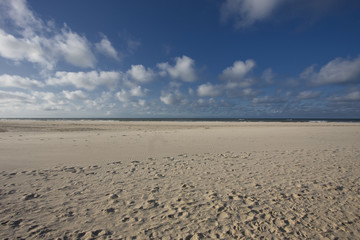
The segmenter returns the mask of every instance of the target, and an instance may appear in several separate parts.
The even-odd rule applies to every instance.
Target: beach
[[[0,239],[210,239],[360,239],[360,123],[343,122],[198,122],[134,121],[0,120]]]

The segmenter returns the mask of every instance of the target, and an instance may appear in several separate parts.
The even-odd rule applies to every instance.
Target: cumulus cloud
[[[94,67],[96,63],[96,59],[91,50],[91,45],[85,37],[73,32],[65,25],[60,31],[52,27],[45,25],[42,20],[36,17],[28,7],[25,1],[21,0],[16,0],[12,1],[6,0],[2,0],[0,4],[4,8],[0,8],[1,12],[0,19],[15,27],[11,28],[12,33],[0,28],[0,56],[4,58],[12,60],[16,62],[25,61],[37,64],[46,69],[51,70],[54,68],[58,61],[62,60],[74,66],[86,68],[90,68]]]
[[[93,90],[97,87],[103,85],[107,86],[108,88],[112,88],[116,86],[122,75],[121,72],[111,71],[104,71],[96,72],[98,71],[82,72],[69,72],[57,71],[54,77],[47,80],[46,83],[49,85],[57,86],[61,86],[72,85],[78,88],[82,88],[88,90]]]
[[[360,56],[354,59],[349,59],[337,58],[331,61],[324,66],[322,66],[318,72],[315,69],[315,65],[311,66],[304,70],[302,74],[301,73],[301,78],[309,80],[309,82],[315,85],[334,84],[344,84],[353,82],[360,81]]]
[[[248,27],[259,21],[263,20],[269,17],[274,11],[284,0],[226,0],[223,4],[221,8],[221,17],[223,21],[227,21],[229,19],[234,19],[236,29],[237,28],[243,28]]]
[[[127,73],[132,79],[140,83],[147,83],[152,81],[156,75],[152,69],[148,68],[147,69],[142,65],[131,65],[131,69],[128,70]]]
[[[35,36],[27,38],[19,38],[7,33],[0,29],[0,56],[17,62],[22,61],[27,61],[32,63],[36,63],[50,70],[53,69],[57,61],[63,58],[66,62],[78,67],[95,67],[96,59],[90,49],[90,44],[85,37],[82,37],[68,29],[63,29],[60,34],[55,35],[54,38],[49,38],[49,39],[39,36]]]
[[[88,98],[88,97],[83,91],[79,90],[73,91],[69,91],[63,90],[62,93],[64,94],[65,98],[66,98],[70,100],[83,100]]]
[[[200,97],[217,97],[221,96],[225,93],[229,97],[237,97],[246,98],[253,97],[257,92],[249,87],[255,83],[255,79],[251,77],[247,77],[248,73],[255,67],[255,61],[249,59],[244,62],[242,61],[235,61],[233,65],[223,70],[219,77],[219,78],[224,81],[220,84],[216,85],[209,83],[202,84],[198,86],[197,91],[197,95]]]
[[[220,78],[228,81],[238,81],[243,79],[245,75],[251,71],[255,66],[255,61],[254,61],[250,59],[244,62],[242,61],[235,61],[233,65],[233,66],[224,69],[220,76]]]
[[[142,99],[139,99],[139,97],[141,97],[145,96],[145,93],[142,91],[140,86],[138,86],[138,87],[130,89],[131,90],[127,91],[124,89],[123,89],[115,94],[116,98],[121,102],[122,102],[124,107],[130,106],[135,107],[144,107],[146,104],[146,100]]]
[[[49,69],[53,68],[53,60],[49,59],[45,53],[44,44],[41,42],[44,42],[41,37],[25,38],[17,38],[14,36],[5,32],[0,28],[0,56],[17,62],[25,60],[30,62],[39,64]]]
[[[167,62],[157,64],[158,68],[161,70],[160,75],[164,76],[168,75],[173,79],[179,79],[185,82],[193,82],[197,80],[196,72],[194,67],[195,63],[195,61],[189,57],[185,56],[175,58],[175,64],[176,65],[172,66]]]
[[[87,67],[91,68],[95,66],[96,59],[91,50],[89,41],[84,37],[81,36],[76,33],[74,33],[69,29],[63,28],[60,34],[56,35],[53,41],[51,39],[55,52],[55,56],[57,52],[61,56],[69,63],[75,66],[80,67],[87,68]]]
[[[101,96],[98,96],[94,99],[89,98],[84,101],[85,105],[85,107],[93,112],[95,110],[101,111],[102,110],[107,110],[107,112],[108,112],[115,108],[116,105],[113,101],[112,103],[113,95],[111,92],[103,92],[102,91]]]
[[[143,97],[147,94],[144,93],[148,91],[145,89],[144,91],[141,86],[137,86],[135,87],[131,89],[130,88],[130,92],[131,96],[138,97]]]
[[[104,35],[101,41],[100,42],[95,44],[96,49],[103,54],[112,58],[119,61],[120,60],[118,54],[118,53],[113,46],[106,36]]]
[[[160,97],[160,100],[167,105],[174,105],[179,99],[173,94],[169,93]]]
[[[116,95],[117,99],[121,102],[126,103],[130,101],[130,94],[123,89],[122,90],[116,93]]]
[[[43,87],[44,85],[42,82],[25,77],[23,77],[16,75],[12,75],[4,74],[0,76],[0,87],[10,87],[21,88],[26,89],[34,87]]]
[[[69,102],[66,101],[61,97],[59,95],[52,92],[32,91],[31,94],[34,98],[34,103],[30,104],[27,109],[33,109],[39,111],[70,111],[71,107],[70,108]]]
[[[178,91],[173,92],[175,93],[162,93],[162,95],[160,97],[161,102],[162,102],[167,105],[177,105],[184,101],[182,94]]]
[[[255,79],[250,77],[246,77],[252,70],[255,66],[255,61],[254,61],[250,59],[244,62],[242,61],[235,61],[233,65],[224,69],[222,73],[220,74],[219,78],[225,81],[226,82],[225,87],[226,88],[231,90],[237,88],[247,88],[251,86],[255,81]]]
[[[55,94],[56,93],[51,92],[47,92],[33,91],[32,94],[35,98],[45,100],[45,101],[50,102],[55,104],[60,103],[56,100],[58,100]]]
[[[219,85],[213,85],[210,83],[205,83],[207,84],[203,84],[198,87],[197,92],[198,96],[203,97],[217,97],[222,95],[223,91],[223,87]]]

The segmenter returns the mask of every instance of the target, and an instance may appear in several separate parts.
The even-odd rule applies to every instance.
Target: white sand
[[[176,122],[34,121],[2,120],[0,126],[0,238],[49,239],[244,239],[263,238],[292,239],[360,239],[360,124],[350,123],[236,123]]]

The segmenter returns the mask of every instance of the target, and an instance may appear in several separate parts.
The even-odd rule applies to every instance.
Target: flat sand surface
[[[315,122],[304,123],[196,122],[145,122],[0,120],[0,239],[236,239],[360,239],[360,124]]]

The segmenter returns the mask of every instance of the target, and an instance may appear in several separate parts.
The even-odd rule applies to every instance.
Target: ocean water
[[[98,120],[105,121],[169,121],[192,122],[199,122],[203,121],[208,122],[360,122],[360,119],[355,118],[353,119],[348,118],[344,119],[340,118],[3,118],[1,119],[28,120],[39,120],[43,121],[60,120],[64,120],[81,121],[85,120],[89,121],[94,121]]]

